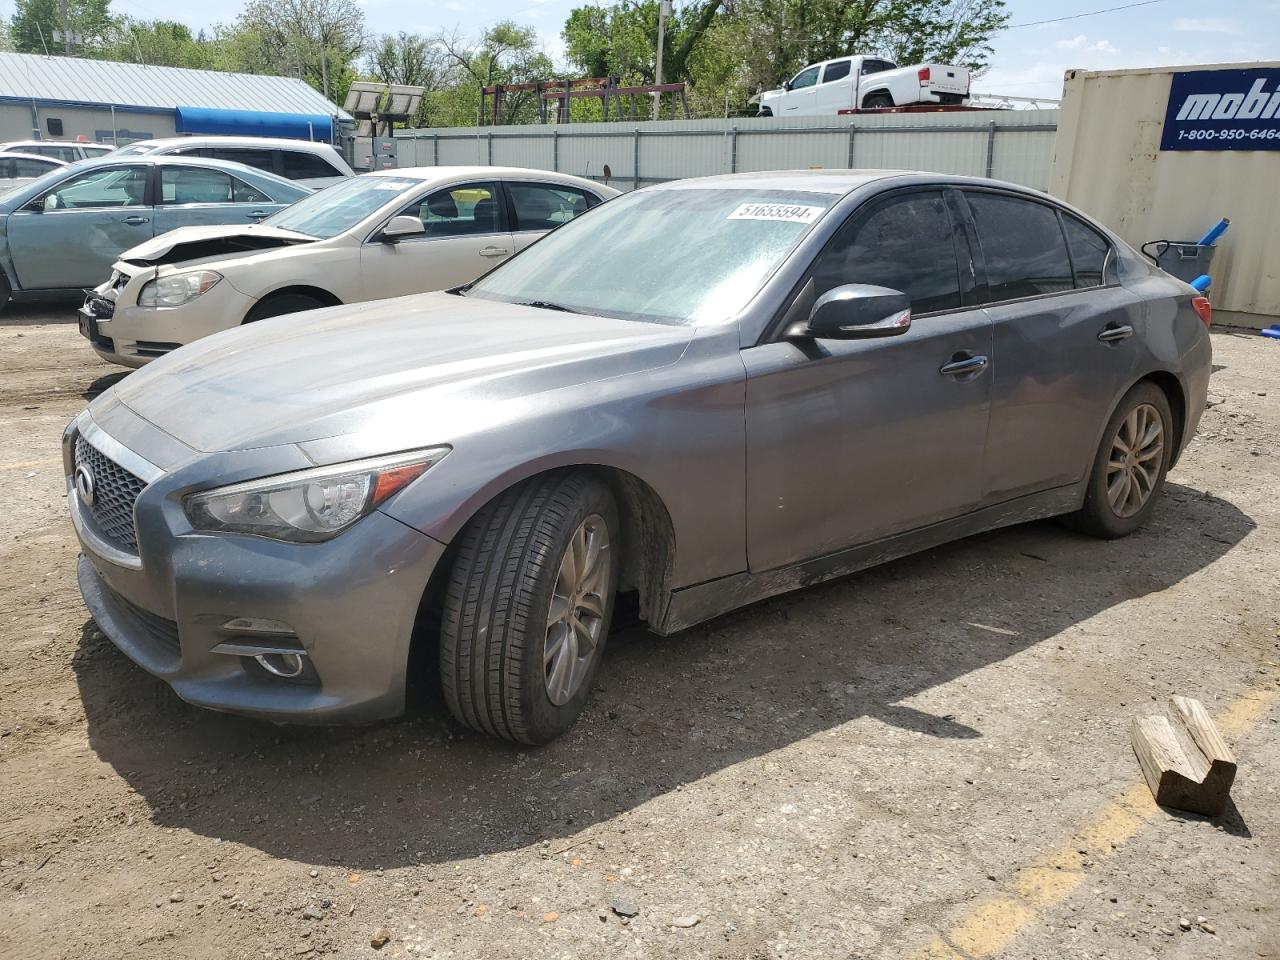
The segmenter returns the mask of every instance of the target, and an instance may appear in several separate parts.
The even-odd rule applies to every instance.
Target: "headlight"
[[[146,283],[139,294],[138,305],[144,307],[169,307],[180,306],[193,300],[209,290],[223,277],[214,271],[196,271],[164,276]]]
[[[451,449],[445,446],[312,469],[251,481],[189,496],[184,505],[192,527],[203,531],[243,533],[292,542],[318,542],[328,540],[356,522],[440,461]]]

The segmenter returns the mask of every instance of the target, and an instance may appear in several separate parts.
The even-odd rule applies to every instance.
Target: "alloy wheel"
[[[543,656],[545,686],[549,700],[558,707],[568,703],[578,692],[587,676],[600,644],[612,583],[612,564],[608,526],[601,516],[593,514],[584,519],[572,535],[561,559],[548,614]]]
[[[1120,424],[1116,432],[1108,459],[1106,483],[1108,500],[1111,508],[1117,517],[1128,518],[1140,512],[1151,497],[1159,480],[1163,461],[1164,441],[1164,425],[1160,413],[1152,404],[1143,403],[1136,406]]]

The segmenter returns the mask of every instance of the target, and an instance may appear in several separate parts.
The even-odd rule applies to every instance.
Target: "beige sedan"
[[[90,293],[81,312],[81,329],[103,359],[134,368],[198,338],[251,321],[323,307],[431,291],[468,283],[554,228],[619,193],[616,189],[586,179],[539,170],[489,167],[429,167],[382,171],[351,178],[302,200],[254,225],[181,228],[164,234],[122,253],[110,278]]]

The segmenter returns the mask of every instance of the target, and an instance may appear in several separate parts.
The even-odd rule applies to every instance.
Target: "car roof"
[[[336,151],[330,144],[297,139],[244,136],[209,135],[191,135],[135,141],[127,146],[143,146],[158,149],[176,145],[199,144],[204,145],[253,146],[274,149],[290,149],[306,152]]]
[[[18,151],[4,151],[2,155],[6,158],[14,158],[38,161],[44,163],[49,163],[59,167],[68,166],[68,163],[58,158],[35,154],[31,154]]]
[[[1044,192],[1022,185],[988,178],[937,173],[926,171],[899,169],[803,169],[727,174],[675,181],[649,186],[644,190],[717,189],[767,190],[796,190],[842,196],[873,182],[888,180],[904,180],[908,185],[931,186],[980,186],[995,187],[1045,198]]]
[[[617,189],[605,184],[572,174],[532,168],[468,165],[453,166],[425,166],[397,168],[371,171],[361,175],[371,177],[385,176],[392,177],[406,177],[426,182],[431,182],[462,178],[490,178],[547,180],[609,191]]]

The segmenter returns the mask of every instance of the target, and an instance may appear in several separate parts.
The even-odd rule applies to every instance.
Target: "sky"
[[[1280,0],[1155,0],[1142,6],[1036,26],[1018,26],[1121,6],[1134,0],[1007,0],[1012,27],[993,38],[994,54],[989,70],[973,82],[975,92],[1022,97],[1059,98],[1064,71],[1074,68],[1098,70],[1148,66],[1280,59]],[[490,23],[508,18],[537,28],[547,52],[559,61],[564,50],[559,32],[570,10],[591,0],[363,0],[368,28],[374,33],[413,32],[427,34],[456,27],[476,36]],[[113,0],[113,10],[141,18],[181,19],[195,29],[233,20],[242,5],[241,0],[203,0],[196,14],[188,6],[180,14],[162,0]],[[691,0],[675,0],[678,7]]]

